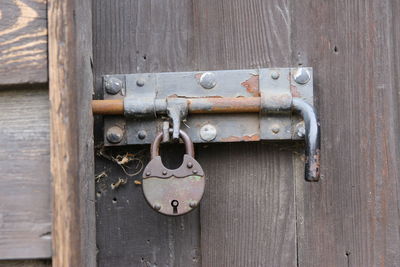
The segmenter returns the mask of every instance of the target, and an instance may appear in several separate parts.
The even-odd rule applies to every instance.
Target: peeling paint
[[[241,83],[241,85],[245,87],[247,92],[251,94],[251,95],[255,97],[259,97],[260,96],[259,85],[259,75],[252,75],[249,79]]]

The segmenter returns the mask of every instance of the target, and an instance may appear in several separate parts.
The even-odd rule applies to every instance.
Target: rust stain
[[[190,102],[190,99],[204,99],[206,100],[212,98],[223,98],[223,96],[213,95],[215,96],[186,96],[174,94],[167,96],[167,98],[181,98],[188,99]]]
[[[320,150],[318,149],[317,148],[316,153],[313,157],[313,159],[310,166],[310,172],[312,176],[312,177],[319,178],[320,176]]]
[[[249,79],[241,83],[241,85],[245,87],[247,92],[251,94],[251,95],[255,97],[259,97],[260,96],[259,85],[259,75],[252,75]]]
[[[293,97],[301,97],[301,95],[299,91],[298,91],[296,86],[292,85],[291,86],[291,93]]]
[[[257,134],[253,134],[255,135],[238,136],[231,136],[226,138],[222,138],[221,141],[224,142],[243,142],[256,141],[260,141],[260,136]]]

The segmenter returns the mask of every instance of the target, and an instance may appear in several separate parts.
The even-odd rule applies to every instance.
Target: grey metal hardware
[[[94,103],[94,112],[105,114],[119,114],[124,116],[110,116],[105,118],[105,145],[150,144],[159,132],[167,132],[171,122],[173,129],[172,139],[178,139],[180,129],[186,130],[193,143],[233,142],[269,140],[298,140],[305,139],[307,146],[306,151],[307,162],[306,179],[317,180],[319,176],[319,126],[316,114],[313,108],[313,81],[311,68],[302,67],[300,68],[263,68],[259,69],[162,73],[143,73],[120,75],[107,75],[103,77],[104,97],[109,106]],[[110,135],[110,130],[117,126],[124,131],[123,136]],[[169,136],[164,135],[163,141],[168,141]]]

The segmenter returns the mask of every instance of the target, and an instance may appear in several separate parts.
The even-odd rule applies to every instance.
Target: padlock
[[[205,186],[205,179],[203,170],[198,162],[194,158],[194,146],[188,135],[180,129],[179,134],[185,145],[186,152],[183,157],[183,162],[179,168],[172,170],[165,167],[159,154],[159,147],[163,136],[162,132],[157,135],[151,146],[151,160],[145,168],[143,174],[142,188],[146,200],[153,209],[165,215],[176,216],[185,214],[191,211],[197,207],[203,195]]]

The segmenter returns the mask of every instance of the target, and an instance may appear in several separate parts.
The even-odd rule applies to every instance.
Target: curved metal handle
[[[187,133],[182,130],[179,130],[179,135],[182,140],[183,140],[185,145],[186,151],[185,153],[191,156],[192,157],[194,157],[194,147],[193,143]],[[151,145],[151,159],[153,159],[157,156],[159,156],[159,147],[163,136],[163,132],[161,132],[157,134],[154,141]]]
[[[299,98],[292,98],[292,109],[300,113],[304,120],[305,126],[305,139],[306,147],[305,152],[306,156],[305,171],[305,180],[315,182],[319,180],[320,176],[320,127],[316,113],[313,107],[303,100]]]

